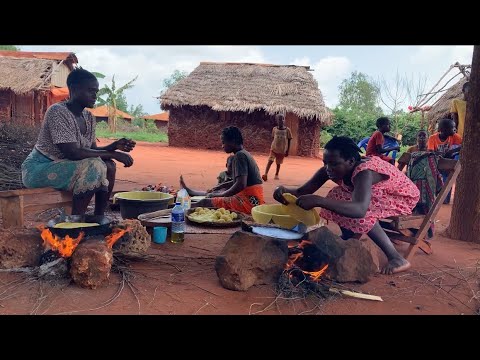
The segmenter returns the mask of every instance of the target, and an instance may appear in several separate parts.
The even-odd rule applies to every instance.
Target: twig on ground
[[[206,292],[216,296],[219,297],[221,296],[213,292],[203,288],[193,283],[186,283],[192,285]]]
[[[206,303],[196,311],[193,315],[195,315],[201,310],[207,306],[210,305],[208,302],[204,302]]]

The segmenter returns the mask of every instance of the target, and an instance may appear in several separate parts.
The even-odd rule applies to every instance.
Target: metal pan
[[[308,234],[304,233],[304,227],[297,230],[299,231],[293,230],[285,229],[275,225],[267,225],[257,224],[252,222],[246,221],[242,221],[242,230],[260,235],[269,237],[281,240],[289,241],[293,240],[297,241],[304,240],[308,238]]]
[[[68,236],[77,238],[82,231],[86,236],[103,235],[109,235],[111,232],[111,228],[112,220],[109,218],[104,216],[90,215],[72,215],[68,216],[60,216],[54,219],[50,220],[47,224],[47,228],[55,235],[62,237]],[[55,228],[55,225],[63,222],[73,222],[92,223],[96,223],[100,224],[99,226],[91,227],[69,229]]]

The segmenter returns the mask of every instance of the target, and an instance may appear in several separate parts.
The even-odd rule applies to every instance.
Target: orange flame
[[[115,243],[126,233],[130,231],[132,229],[129,227],[125,228],[127,229],[114,228],[111,234],[106,237],[105,240],[109,248],[112,248]]]
[[[84,237],[84,232],[81,232],[77,238],[72,238],[68,235],[63,239],[57,236],[58,235],[53,235],[51,231],[43,226],[39,226],[38,228],[41,232],[41,237],[44,242],[44,246],[48,247],[57,252],[63,257],[71,257],[74,251],[78,245]]]
[[[328,264],[323,267],[323,268],[318,271],[314,272],[303,271],[303,273],[307,274],[311,276],[312,281],[318,281],[323,273],[327,270],[328,266]]]
[[[309,275],[312,281],[319,281],[321,276],[324,274],[328,267],[328,264],[317,271],[311,272],[300,269],[304,274]],[[291,269],[295,264],[297,260],[301,259],[303,256],[303,251],[302,252],[294,253],[290,255],[288,260],[283,269],[287,270]],[[292,248],[300,249],[302,250],[308,245],[312,245],[312,242],[306,240],[302,240],[300,244],[296,245],[289,243],[287,247]],[[292,274],[289,274],[289,278],[292,278]]]
[[[313,243],[311,242],[306,240],[302,240],[300,244],[298,246],[299,249],[303,249],[306,245],[310,245]]]
[[[286,265],[285,265],[284,269],[287,270],[291,268],[297,260],[303,257],[303,253],[299,252],[301,253],[297,253],[290,255]]]

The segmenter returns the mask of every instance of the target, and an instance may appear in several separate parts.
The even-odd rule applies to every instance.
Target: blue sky
[[[142,104],[146,112],[152,114],[161,112],[157,97],[162,88],[162,81],[176,69],[191,71],[202,61],[256,62],[263,63],[309,65],[314,69],[312,73],[318,83],[326,105],[333,108],[338,102],[338,85],[353,71],[364,72],[376,80],[384,79],[389,83],[393,82],[396,72],[414,79],[426,78],[427,91],[440,78],[450,65],[458,61],[463,64],[470,64],[474,46],[97,46],[21,46],[21,49],[27,51],[62,51],[75,52],[79,60],[79,64],[87,70],[100,72],[108,76],[105,81],[109,82],[113,74],[120,85],[138,75],[138,79],[134,88],[125,92],[129,104]]]

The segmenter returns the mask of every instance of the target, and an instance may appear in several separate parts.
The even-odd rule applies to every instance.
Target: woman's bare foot
[[[263,175],[262,176],[262,180],[266,182],[268,179],[267,175],[265,174]]]
[[[381,271],[382,274],[389,275],[408,270],[411,266],[411,265],[406,259],[400,258],[396,258],[388,261],[388,263]]]

